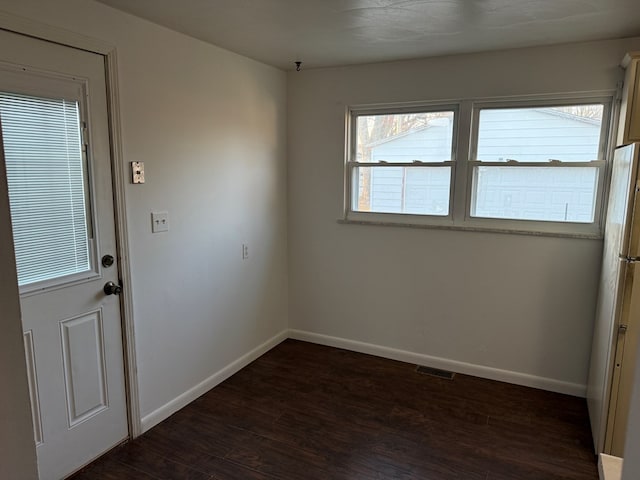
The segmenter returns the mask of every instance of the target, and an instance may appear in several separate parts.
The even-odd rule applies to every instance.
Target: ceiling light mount
[[[296,61],[294,62],[296,66],[296,71],[301,71],[302,61]]]

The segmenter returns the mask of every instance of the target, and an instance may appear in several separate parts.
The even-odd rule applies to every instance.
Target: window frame
[[[345,220],[357,222],[397,223],[406,224],[446,226],[453,224],[454,185],[458,161],[458,133],[459,103],[445,102],[429,102],[431,103],[383,105],[350,107],[347,112],[347,152],[345,164]],[[450,161],[436,162],[396,163],[358,162],[352,159],[357,159],[357,118],[364,116],[404,114],[409,113],[433,113],[436,112],[453,112],[453,119],[451,157]],[[441,168],[450,167],[449,211],[447,215],[437,215],[405,213],[364,212],[353,209],[353,201],[358,189],[355,180],[359,167],[399,167],[426,168],[430,167]]]
[[[54,278],[36,281],[18,286],[21,298],[76,285],[101,277],[100,267],[98,261],[99,244],[97,226],[95,222],[96,215],[95,206],[96,201],[93,174],[93,162],[92,147],[89,121],[90,113],[88,78],[74,77],[37,70],[31,70],[27,73],[20,67],[0,61],[0,69],[4,75],[2,89],[12,93],[43,98],[60,99],[77,102],[79,119],[80,139],[84,144],[82,153],[86,216],[89,269],[85,271],[60,276]],[[46,82],[41,81],[46,78]]]
[[[618,107],[613,90],[552,95],[539,95],[466,99],[454,101],[428,102],[405,104],[381,104],[370,106],[351,106],[346,109],[346,148],[344,172],[344,202],[343,217],[338,221],[345,223],[388,225],[523,234],[586,238],[601,238],[611,165],[610,161],[615,143],[615,126],[613,121]],[[526,108],[580,105],[602,103],[603,109],[598,162],[563,162],[552,166],[594,166],[599,168],[594,211],[594,221],[590,223],[566,222],[536,220],[492,218],[471,216],[471,209],[474,196],[474,167],[493,163],[476,161],[480,111],[484,109]],[[454,111],[449,216],[440,216],[400,213],[359,212],[352,209],[352,194],[357,187],[352,176],[354,162],[349,159],[356,157],[357,135],[357,116],[417,112]],[[550,166],[542,162],[535,167]],[[499,166],[510,166],[505,163]]]

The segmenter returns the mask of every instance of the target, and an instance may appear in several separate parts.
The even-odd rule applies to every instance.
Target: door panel
[[[53,204],[52,215],[66,208],[76,208],[72,222],[59,221],[62,237],[73,235],[80,241],[86,236],[88,265],[81,261],[76,273],[54,273],[44,280],[38,280],[38,269],[46,269],[69,252],[67,247],[55,251],[63,241],[52,240],[54,255],[46,246],[40,251],[29,243],[39,234],[49,239],[56,235],[57,221],[47,224],[46,203],[39,214],[43,223],[25,224],[26,240],[23,254],[49,255],[45,261],[34,268],[35,274],[21,286],[22,318],[29,371],[32,402],[40,477],[44,479],[59,479],[76,470],[125,439],[128,434],[119,297],[104,295],[103,286],[108,280],[118,284],[117,263],[109,268],[102,268],[97,259],[107,253],[117,258],[116,249],[104,62],[102,56],[30,38],[0,30],[0,92],[26,96],[34,100],[35,117],[23,116],[35,136],[8,133],[4,136],[5,152],[9,149],[7,142],[24,140],[30,148],[43,141],[43,155],[36,153],[15,158],[13,165],[22,170],[21,176],[9,176],[9,193],[12,200],[12,224],[23,199],[12,198],[11,183],[26,188],[25,205],[29,206],[30,195],[43,195]],[[52,159],[50,143],[57,141],[60,123],[38,125],[37,117],[48,109],[46,99],[52,99],[51,108],[56,109],[66,101],[71,112],[77,105],[77,132],[71,124],[64,134],[77,154],[76,135],[80,140],[81,162],[75,153],[69,153],[69,165],[64,182],[59,182],[60,170],[49,171],[57,157]],[[0,122],[4,131],[4,116],[8,107],[0,105]],[[67,186],[71,189],[58,199],[57,192]],[[19,243],[17,236],[22,230],[14,226],[14,243]],[[87,233],[72,230],[81,226],[84,220]],[[19,127],[20,123],[7,120],[7,124]]]
[[[36,375],[35,360],[35,350],[33,340],[33,331],[31,330],[24,332],[24,345],[26,360],[28,383],[32,415],[32,421],[34,432],[34,439],[37,447],[42,443],[42,422],[39,398]]]
[[[68,409],[68,419],[70,428],[99,413],[107,407],[106,369],[103,354],[104,350],[102,318],[101,311],[96,311],[68,320],[60,322],[64,371],[66,383],[66,394]]]

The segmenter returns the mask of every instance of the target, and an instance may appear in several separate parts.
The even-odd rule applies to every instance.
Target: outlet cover
[[[151,212],[152,228],[152,233],[165,232],[169,230],[169,225],[168,212]]]

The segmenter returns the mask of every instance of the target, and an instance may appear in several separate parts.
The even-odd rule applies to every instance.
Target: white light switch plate
[[[168,212],[151,212],[152,228],[152,233],[165,232],[169,230],[169,225]]]

